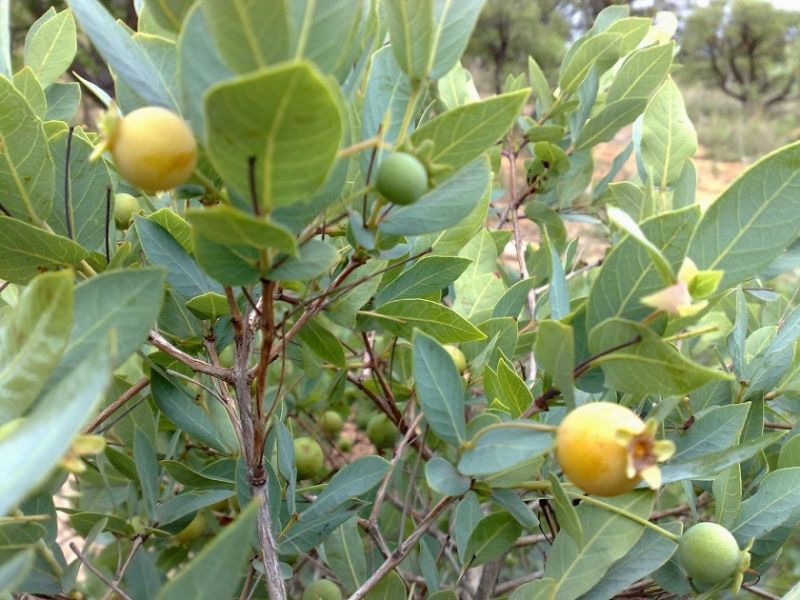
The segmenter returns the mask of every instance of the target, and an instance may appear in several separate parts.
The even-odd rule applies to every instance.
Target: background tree
[[[467,59],[477,60],[481,66],[486,66],[491,73],[495,92],[499,92],[507,75],[512,72],[517,73],[526,69],[528,56],[533,56],[547,74],[556,71],[563,57],[566,41],[570,32],[570,27],[563,13],[558,10],[560,2],[556,0],[545,0],[541,2],[532,2],[525,0],[488,0],[467,49]]]
[[[687,72],[711,82],[725,93],[745,105],[772,106],[787,99],[797,87],[797,70],[798,28],[800,24],[800,13],[777,9],[771,3],[761,0],[714,0],[709,6],[696,8],[687,18],[682,36],[682,62],[687,65]]]

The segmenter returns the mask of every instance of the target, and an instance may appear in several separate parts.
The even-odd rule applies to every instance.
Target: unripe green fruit
[[[183,545],[187,545],[200,537],[206,529],[206,519],[202,512],[198,512],[193,519],[185,528],[174,535],[174,539]]]
[[[132,195],[124,193],[119,193],[114,196],[114,202],[113,215],[116,226],[120,230],[127,230],[131,223],[134,215],[139,211],[140,207],[137,199]]]
[[[350,438],[340,437],[337,444],[339,449],[344,452],[347,452],[351,450],[353,443]]]
[[[704,522],[694,526],[684,533],[680,540],[678,548],[678,555],[689,577],[695,580],[710,584],[721,583],[729,579],[736,573],[742,558],[742,554],[734,537],[726,528],[714,523]]]
[[[467,364],[466,358],[464,354],[458,347],[451,345],[445,345],[444,348],[450,355],[459,373],[463,374],[466,370]]]
[[[333,582],[323,579],[322,579],[311,582],[305,589],[301,600],[342,600],[342,595],[340,590]]]
[[[400,205],[407,205],[413,203],[428,191],[428,174],[424,165],[415,157],[409,154],[401,152],[396,152],[384,158],[381,163],[377,173],[375,184],[379,193],[392,203]]]
[[[330,437],[334,437],[342,430],[343,422],[341,415],[337,411],[328,410],[323,413],[319,422],[320,427],[324,434]]]
[[[366,429],[367,436],[372,444],[380,450],[392,447],[396,441],[399,433],[396,427],[385,414],[381,413],[374,416],[370,419]]]
[[[295,465],[296,465],[298,479],[309,479],[315,477],[322,471],[324,464],[324,456],[323,451],[319,444],[313,438],[307,437],[301,437],[294,440]]]
[[[220,366],[228,368],[232,368],[234,363],[234,348],[233,344],[232,344],[225,347],[219,354],[218,359],[219,357]]]

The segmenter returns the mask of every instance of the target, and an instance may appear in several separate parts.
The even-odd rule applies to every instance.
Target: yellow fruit
[[[630,450],[626,442],[621,442],[617,433],[620,429],[637,433],[646,429],[643,421],[628,408],[610,402],[592,402],[581,406],[570,412],[559,425],[556,437],[556,455],[561,468],[570,481],[585,492],[603,496],[615,496],[632,490],[641,479],[636,473],[630,478],[628,469]]]
[[[322,449],[317,441],[309,437],[301,437],[294,440],[295,465],[296,465],[298,479],[309,479],[315,477],[322,471],[324,464],[324,455]]]
[[[444,348],[450,355],[459,373],[463,374],[466,370],[467,364],[466,358],[463,352],[457,347],[453,345],[445,345]]]
[[[134,111],[110,126],[109,131],[108,147],[119,172],[128,182],[148,193],[172,189],[188,180],[194,170],[197,159],[197,145],[191,129],[180,116],[164,108],[158,107],[144,107]]]
[[[200,537],[206,529],[206,519],[202,512],[198,512],[190,523],[182,530],[175,534],[174,538],[181,544],[187,545]]]

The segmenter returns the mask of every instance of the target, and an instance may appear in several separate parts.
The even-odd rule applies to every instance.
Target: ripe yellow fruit
[[[187,181],[194,171],[197,159],[197,145],[191,129],[180,116],[164,108],[158,107],[144,107],[134,111],[110,125],[108,133],[108,146],[119,173],[131,184],[150,194],[160,191],[169,190]]]
[[[617,404],[606,402],[592,402],[576,408],[567,415],[558,427],[556,438],[556,456],[562,469],[571,482],[586,492],[602,496],[615,496],[631,491],[642,478],[635,471],[631,477],[628,468],[631,448],[619,439],[618,431],[622,430],[637,433],[644,431],[646,425],[633,411]],[[650,448],[642,448],[643,453]]]
[[[449,344],[444,346],[445,350],[447,351],[454,363],[459,373],[463,374],[467,367],[467,361],[465,356],[463,352],[457,347]]]

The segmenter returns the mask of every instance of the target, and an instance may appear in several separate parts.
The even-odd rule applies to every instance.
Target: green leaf
[[[156,223],[140,216],[134,218],[137,235],[148,261],[153,264],[162,266],[167,269],[167,282],[173,290],[185,298],[191,298],[209,292],[222,293],[222,287],[208,278],[195,261],[177,241],[166,230]]]
[[[336,511],[349,500],[367,493],[379,484],[385,476],[389,468],[389,462],[378,456],[365,456],[351,463],[336,473],[316,499],[300,516],[299,522],[310,520]]]
[[[227,65],[237,73],[247,73],[269,66],[287,59],[290,55],[290,39],[293,33],[287,1],[265,3],[260,0],[205,0],[201,5],[207,23],[216,46]]]
[[[413,339],[413,368],[418,399],[425,414],[425,418],[433,431],[443,440],[456,446],[465,440],[464,391],[462,381],[449,354],[437,341],[421,332],[416,332]]]
[[[147,9],[157,23],[169,31],[179,32],[185,17],[192,5],[194,0],[147,0]]]
[[[210,88],[205,98],[205,128],[210,159],[221,176],[244,196],[250,196],[250,159],[255,158],[254,173],[257,198],[267,212],[274,206],[289,205],[308,198],[323,184],[336,159],[336,154],[343,135],[343,112],[336,90],[310,63],[293,62],[262,70],[255,74],[223,82]],[[252,111],[254,101],[259,105],[259,111]],[[230,21],[228,12],[223,20]]]
[[[470,479],[461,475],[452,464],[443,458],[437,456],[428,461],[425,466],[425,472],[426,480],[430,488],[436,492],[445,496],[458,496],[467,492],[470,488]]]
[[[0,594],[6,594],[17,589],[20,584],[26,579],[34,564],[34,548],[29,548],[25,550],[17,553],[11,558],[3,561],[3,563],[0,567]]]
[[[584,537],[583,527],[571,500],[564,490],[556,474],[551,472],[548,476],[554,501],[556,517],[561,529],[571,536],[577,546],[583,545]]]
[[[194,402],[194,395],[183,385],[171,379],[167,379],[157,372],[151,372],[151,388],[154,401],[159,410],[175,425],[187,433],[190,437],[203,443],[218,451],[223,452],[227,451],[220,434],[207,412],[199,405]]]
[[[633,122],[644,110],[647,105],[647,98],[626,98],[611,102],[607,102],[599,112],[588,120],[575,141],[575,150],[591,147],[599,143],[610,141],[619,131],[623,127]]]
[[[69,10],[64,10],[49,17],[47,13],[40,18],[41,25],[30,30],[25,42],[24,53],[24,63],[30,67],[44,88],[55,82],[58,77],[69,67],[76,55],[77,47],[76,27],[72,14]]]
[[[298,281],[307,281],[315,278],[331,269],[339,262],[340,258],[335,248],[325,241],[312,239],[299,247],[299,256],[286,259],[268,273],[269,279],[277,281],[293,280]]]
[[[531,406],[534,400],[533,395],[525,383],[512,367],[505,359],[500,359],[496,373],[497,379],[497,396],[494,400],[498,401],[503,410],[507,411],[514,418],[519,418],[523,412]]]
[[[527,303],[528,297],[530,292],[534,287],[535,279],[529,278],[514,283],[503,295],[494,308],[492,315],[493,318],[512,318],[516,320]]]
[[[24,289],[15,308],[5,314],[0,326],[0,424],[20,416],[31,406],[52,371],[60,359],[70,337],[73,315],[73,274],[68,271],[40,275]]]
[[[91,352],[84,353],[84,360],[76,364],[69,374],[42,397],[25,421],[0,441],[0,470],[5,474],[0,481],[0,515],[5,515],[43,482],[69,448],[75,435],[79,433],[102,398],[111,376],[111,367],[106,340],[97,340]]]
[[[475,492],[469,491],[458,504],[456,508],[454,520],[454,533],[459,559],[462,563],[466,563],[466,548],[471,535],[478,523],[483,517],[482,509]]]
[[[522,528],[513,516],[504,511],[489,515],[481,520],[472,532],[465,553],[465,563],[471,567],[478,566],[501,556],[512,547],[522,532]]]
[[[610,103],[627,98],[648,98],[662,83],[669,72],[673,59],[674,43],[667,43],[643,48],[630,54],[618,71],[606,95],[606,102]]]
[[[375,299],[375,306],[380,306],[394,300],[423,297],[441,290],[457,279],[469,265],[471,261],[465,258],[448,256],[424,256],[380,291]]]
[[[491,174],[488,161],[484,156],[468,165],[458,173],[426,194],[412,205],[401,207],[389,213],[379,226],[381,233],[399,235],[417,235],[440,232],[458,224],[468,216],[490,190]]]
[[[478,18],[486,0],[461,0],[457,2],[434,2],[434,17],[436,37],[430,74],[431,79],[438,80],[451,70],[459,61],[468,43]]]
[[[644,246],[629,235],[612,249],[605,260],[591,290],[587,308],[587,327],[590,329],[609,317],[621,317],[633,320],[640,320],[653,312],[651,308],[640,303],[639,299],[664,287],[664,283]],[[641,230],[645,237],[659,249],[674,271],[678,271],[700,210],[695,206],[662,214],[641,223]]]
[[[192,231],[191,227],[187,221],[170,208],[165,207],[143,217],[157,224],[169,233],[187,252],[191,253],[193,249],[192,238]]]
[[[689,118],[679,89],[671,78],[667,79],[653,97],[644,113],[642,129],[641,150],[641,157],[656,187],[663,190],[677,181],[683,171],[686,160],[695,154],[697,147],[697,136]]]
[[[310,349],[321,358],[338,367],[345,368],[345,355],[343,346],[335,335],[327,330],[317,319],[312,319],[303,326],[299,332],[299,336],[306,345]]]
[[[800,512],[800,467],[772,471],[766,475],[759,485],[756,493],[742,503],[738,517],[730,531],[740,544],[744,544],[751,538],[761,539],[781,525],[788,524],[793,528],[797,522],[797,516]]]
[[[457,170],[470,163],[505,134],[514,122],[530,92],[529,88],[497,96],[448,111],[423,124],[411,136],[411,140],[416,147],[426,140],[431,140],[435,146],[429,161],[450,166]]]
[[[157,596],[158,600],[167,600],[179,598],[192,598],[198,600],[216,600],[233,596],[240,582],[244,577],[251,553],[251,538],[255,529],[256,519],[260,506],[258,502],[251,502],[232,523],[227,526],[193,558],[189,565],[168,581],[167,585],[162,588]]]
[[[598,354],[622,344],[633,343],[625,347],[595,359],[593,365],[602,366],[608,385],[622,392],[671,395],[684,394],[716,379],[731,380],[731,375],[721,371],[705,367],[686,359],[675,347],[661,339],[654,331],[635,322],[622,319],[608,319],[590,331],[589,338],[589,349],[592,354]]]
[[[341,524],[323,543],[325,562],[337,576],[345,591],[348,595],[353,593],[367,578],[367,568],[365,552],[358,530],[357,519],[353,517]]]
[[[436,45],[436,33],[434,18],[434,0],[396,0],[382,5],[391,43],[395,58],[402,69],[412,80],[420,80],[429,74],[433,60],[433,55]]]
[[[14,85],[22,94],[26,99],[37,118],[44,119],[47,111],[47,103],[44,91],[41,85],[30,67],[25,67],[16,73],[13,78]]]
[[[494,489],[491,495],[492,500],[511,514],[522,527],[533,530],[539,527],[539,521],[536,515],[528,504],[521,499],[517,492],[509,489]]]
[[[395,571],[391,571],[379,581],[377,585],[370,590],[365,597],[365,600],[406,600],[407,594],[406,586],[402,578]]]
[[[159,504],[156,510],[156,521],[162,526],[170,524],[190,515],[205,507],[230,498],[235,495],[233,491],[228,489],[218,489],[214,490],[184,493],[174,496],[168,500]]]
[[[44,120],[70,122],[75,115],[81,100],[81,91],[80,84],[76,82],[68,83],[53,83],[45,92],[47,107],[47,111]]]
[[[155,518],[155,506],[158,495],[160,471],[155,450],[146,435],[136,426],[133,447],[133,455],[141,488],[143,502],[146,510],[151,519]]]
[[[644,528],[637,523],[617,513],[583,502],[577,509],[583,531],[583,543],[579,545],[565,530],[559,533],[549,553],[544,575],[557,580],[555,599],[560,600],[572,600],[591,589],[617,560],[626,555],[642,536]],[[653,506],[654,496],[651,492],[636,492],[602,500],[608,503],[646,520]]]
[[[47,218],[52,208],[55,180],[53,160],[48,149],[47,140],[41,121],[37,118],[25,97],[16,89],[11,81],[5,78],[0,78],[0,105],[4,107],[0,117],[0,187],[4,191],[0,203],[4,207],[3,213],[34,223]],[[0,234],[0,239],[6,238]]]
[[[508,600],[555,600],[555,595],[557,582],[550,578],[541,578],[532,582],[522,585],[515,590]]]
[[[676,277],[671,265],[667,259],[656,245],[647,238],[639,227],[629,215],[620,209],[613,206],[608,206],[607,210],[609,221],[627,233],[632,238],[644,248],[650,258],[658,273],[664,286],[670,285],[676,281]]]
[[[217,476],[204,472],[199,472],[192,469],[183,463],[178,461],[168,460],[162,460],[159,464],[168,472],[170,476],[190,490],[219,489],[235,489],[235,481],[222,477]]]
[[[559,78],[559,86],[563,94],[574,92],[586,77],[591,69],[597,62],[606,63],[616,59],[619,55],[622,38],[621,34],[603,32],[588,38],[578,46],[572,55],[565,60]]]
[[[222,285],[229,286],[242,286],[254,284],[258,281],[261,273],[258,267],[259,257],[258,251],[252,248],[244,246],[229,247],[214,243],[200,235],[194,234],[193,239],[194,255],[198,263],[207,274]]]
[[[571,326],[553,320],[544,320],[539,322],[534,353],[538,362],[543,370],[551,376],[554,387],[558,389],[565,401],[567,408],[574,408],[575,404],[574,395],[573,372],[575,364],[575,344],[573,331]]]
[[[215,319],[230,314],[230,309],[227,300],[225,296],[214,292],[207,292],[207,293],[196,296],[186,302],[186,307],[196,316],[202,320],[211,319]]]
[[[476,434],[471,441],[471,447],[463,453],[458,464],[458,471],[465,475],[472,476],[490,475],[509,468],[543,454],[551,449],[554,441],[552,432],[532,428],[529,421],[513,421],[487,427]]]
[[[392,142],[397,141],[404,115],[412,94],[411,83],[393,56],[391,46],[385,46],[372,55],[362,113],[361,126],[362,138],[367,139],[377,134],[379,128],[387,141]],[[376,160],[381,155],[376,154]]]
[[[497,273],[497,249],[490,233],[484,229],[470,239],[459,252],[460,256],[471,259],[472,263],[454,283],[456,298],[452,309],[461,314],[474,323],[481,323],[489,317],[505,292],[505,287]]]
[[[784,443],[780,450],[777,465],[777,469],[793,467],[800,467],[800,435],[795,435]]]
[[[432,336],[441,343],[454,343],[485,339],[485,335],[478,329],[451,309],[437,302],[417,298],[413,299],[394,300],[380,307],[372,314],[384,322],[387,328],[401,331],[405,337],[409,338],[412,327]]]
[[[751,458],[770,445],[777,442],[784,432],[767,434],[755,440],[744,442],[735,447],[714,453],[679,462],[670,461],[661,468],[662,484],[666,484],[687,479],[699,479],[711,477],[722,470]]]
[[[706,412],[690,426],[686,434],[676,441],[677,449],[671,460],[683,461],[720,451],[735,446],[738,442],[748,414],[749,402],[740,404],[715,407]]]
[[[98,0],[69,0],[69,5],[77,20],[101,56],[118,77],[134,90],[141,99],[149,104],[162,106],[177,110],[178,104],[171,89],[158,68],[144,50],[133,38],[128,30],[111,16]]]
[[[98,250],[104,247],[105,237],[106,204],[105,199],[107,189],[112,183],[104,161],[91,161],[90,157],[94,148],[86,139],[82,129],[76,129],[71,141],[69,176],[69,201],[74,240],[85,248],[91,250]],[[65,131],[50,139],[50,148],[55,164],[55,206],[47,220],[54,233],[63,236],[67,236],[64,193],[66,178],[65,166],[68,132]]]
[[[648,528],[643,533],[636,544],[627,553],[624,557],[614,563],[599,582],[587,593],[579,598],[581,600],[605,600],[613,597],[631,585],[653,573],[669,560],[677,548],[677,544],[660,533]],[[681,522],[673,522],[660,525],[678,536],[682,533],[683,526]]]
[[[94,277],[76,286],[74,296],[74,305],[81,308],[75,313],[69,346],[50,381],[57,381],[75,368],[88,353],[111,337],[112,365],[116,367],[124,362],[145,340],[160,311],[163,299],[164,275],[162,269],[144,268],[143,269],[109,272]]]
[[[201,210],[191,210],[187,212],[186,217],[198,233],[210,241],[227,246],[247,246],[264,250],[274,250],[293,255],[297,254],[297,244],[293,235],[287,230],[281,226],[242,212],[228,206],[219,205]]]
[[[546,76],[539,65],[533,57],[528,56],[528,67],[529,81],[535,95],[537,103],[539,106],[539,111],[543,113],[548,111],[553,101],[553,97]]]
[[[619,56],[623,56],[636,48],[645,37],[650,29],[652,24],[652,19],[645,17],[627,17],[614,20],[604,31],[621,35],[619,51]],[[601,20],[600,14],[597,21]]]
[[[217,82],[230,78],[234,75],[223,62],[215,44],[209,42],[210,33],[204,8],[207,2],[194,4],[186,16],[177,41],[177,74],[179,93],[183,114],[190,123],[198,139],[205,139],[203,111],[203,101],[206,91]]]
[[[714,479],[712,487],[716,520],[718,523],[728,528],[732,527],[738,515],[741,506],[742,484],[741,465],[735,464],[719,473]]]
[[[796,237],[800,221],[800,197],[795,192],[796,185],[800,185],[800,171],[796,168],[800,160],[800,143],[794,143],[769,154],[750,167],[710,205],[698,224],[688,249],[688,256],[693,259],[700,270],[721,269],[725,271],[718,289],[725,289],[757,273],[784,250]],[[770,235],[763,235],[766,230]]]
[[[28,224],[12,218],[0,216],[0,279],[13,283],[25,284],[42,271],[54,270],[77,265],[89,256],[89,252],[68,238],[55,235]]]

